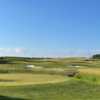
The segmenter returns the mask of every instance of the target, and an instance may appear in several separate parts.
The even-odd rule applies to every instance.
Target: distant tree
[[[100,59],[100,54],[96,54],[91,57],[94,59]]]
[[[0,57],[0,64],[6,64],[10,62],[4,57]]]

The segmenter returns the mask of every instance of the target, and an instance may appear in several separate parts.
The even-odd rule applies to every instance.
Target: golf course
[[[1,57],[0,60],[0,100],[99,100],[100,98],[100,60],[98,59],[89,59],[76,57],[70,58],[34,58],[14,57]]]

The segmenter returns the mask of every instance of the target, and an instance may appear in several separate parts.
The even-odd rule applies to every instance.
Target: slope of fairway
[[[24,85],[28,85],[37,84],[41,84],[54,83],[63,82],[67,80],[68,80],[70,79],[64,76],[56,75],[42,74],[0,74],[0,86],[9,86]]]

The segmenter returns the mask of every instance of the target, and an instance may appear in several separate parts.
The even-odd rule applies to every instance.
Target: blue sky
[[[76,55],[77,56],[84,55],[88,55],[92,52],[99,52],[100,48],[100,27],[99,29],[100,23],[100,0],[0,0],[0,55],[3,56],[7,55],[8,56],[72,56]]]

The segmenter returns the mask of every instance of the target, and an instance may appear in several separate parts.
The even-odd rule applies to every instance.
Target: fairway
[[[96,75],[100,75],[100,68],[82,68],[84,69],[79,69],[79,72],[86,74],[91,74]]]
[[[0,86],[13,86],[26,85],[30,85],[35,84],[33,85],[39,84],[43,84],[54,83],[63,82],[67,80],[68,80],[70,79],[64,76],[56,75],[42,74],[0,74]]]

